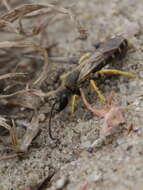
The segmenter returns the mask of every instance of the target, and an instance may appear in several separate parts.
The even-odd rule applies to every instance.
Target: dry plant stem
[[[5,95],[0,95],[0,99],[6,98],[10,98],[14,96],[18,95],[22,94],[21,95],[29,93],[32,94],[36,95],[40,97],[48,97],[54,95],[57,91],[58,90],[47,92],[49,93],[43,93],[42,91],[34,89],[25,89],[27,90],[22,90],[15,92],[11,94]]]
[[[7,0],[3,0],[3,4],[9,12],[10,8],[11,10],[11,8]]]
[[[22,94],[21,95],[29,93],[34,94],[36,93],[35,90],[31,90],[30,88],[30,90],[28,89],[26,90],[22,90],[15,92],[11,94],[5,95],[0,95],[0,99],[6,98],[10,98],[14,96],[18,95]],[[40,93],[40,92],[39,91],[39,93]]]
[[[3,22],[4,25],[8,27],[9,31],[8,29],[9,32],[13,32],[17,34],[18,32],[18,31],[14,24],[10,22],[3,20],[1,22],[0,20],[1,25]]]
[[[19,27],[18,28],[20,34],[24,34],[25,36],[25,33],[22,22],[23,16],[24,15],[21,15],[18,20]]]
[[[13,22],[18,19],[22,14],[23,16],[28,14],[34,11],[45,8],[49,8],[60,13],[67,14],[69,15],[72,20],[74,20],[74,16],[73,15],[70,11],[66,9],[61,7],[57,7],[51,4],[25,4],[21,6],[16,8],[1,16],[0,15],[0,20],[4,20],[9,22]],[[5,24],[0,22],[0,28],[5,27]]]
[[[4,79],[11,78],[19,76],[25,76],[25,73],[8,73],[0,76],[0,80]]]
[[[80,57],[75,57],[77,56],[73,57],[48,57],[48,60],[52,62],[61,63],[62,63],[77,64]],[[23,54],[22,56],[24,56],[26,58],[32,59],[36,59],[42,61],[44,60],[42,56],[31,55],[27,54]]]
[[[3,157],[0,158],[0,161],[5,160],[6,160],[14,158],[25,155],[25,153],[17,153],[15,154]]]
[[[38,84],[40,86],[45,79],[46,79],[48,70],[48,54],[46,50],[47,49],[42,49],[42,51],[44,55],[45,62],[44,65],[43,70],[39,77],[34,83],[33,86],[34,84],[34,86]]]
[[[15,125],[14,120],[12,120],[12,126],[9,132],[10,132],[11,143],[13,148],[15,151],[19,151],[19,145],[18,140],[17,133]]]
[[[11,128],[11,126],[6,123],[8,121],[6,119],[0,116],[0,126],[1,126],[8,130],[9,132]]]
[[[40,32],[44,32],[45,31],[47,26],[50,24],[49,19],[50,18],[45,17],[47,18],[41,18],[40,23],[38,22],[36,26],[34,27],[33,28],[32,34],[35,35],[39,34]],[[41,38],[43,35],[44,41],[46,36],[47,39],[47,36],[41,34]]]
[[[0,48],[20,48],[29,47],[33,47],[34,46],[32,42],[28,41],[3,41],[5,42],[0,42]]]
[[[6,119],[2,117],[0,117],[0,126],[1,126],[8,130],[10,134],[11,142],[13,148],[15,148],[13,149],[17,151],[18,149],[18,144],[19,146],[18,141],[17,134],[14,122],[12,119],[13,126],[12,127],[6,123]]]
[[[69,16],[73,22],[75,26],[80,34],[80,38],[82,39],[86,39],[87,37],[87,30],[82,26],[80,22],[77,18],[71,11],[67,9],[62,7],[58,7],[54,5],[50,4],[25,4],[21,6],[16,8],[1,16],[0,17],[0,28],[6,27],[7,25],[7,23],[4,23],[4,21],[11,22],[11,23],[20,18],[26,16],[26,15],[35,11],[37,11],[41,9],[48,8],[47,14],[48,13],[54,11],[55,11],[59,13],[65,14]],[[38,31],[38,33],[29,34],[28,36],[31,36],[35,34],[35,35],[39,33],[41,31]],[[42,24],[44,26],[48,24]]]
[[[19,149],[21,152],[27,152],[28,148],[30,145],[32,141],[38,133],[39,131],[39,119],[36,113],[35,114],[33,117],[29,127],[28,127],[23,139]]]
[[[38,10],[37,12],[36,10],[36,13],[33,12],[23,18],[24,19],[34,18],[43,16],[53,12],[52,10],[45,10],[47,11],[42,10]]]
[[[39,21],[36,27],[35,25],[32,30],[32,32],[27,32],[25,31],[22,23],[23,16],[22,14],[19,18],[19,22],[17,23],[19,23],[18,32],[16,33],[19,33],[24,36],[16,39],[17,40],[21,40],[25,38],[26,37],[32,37],[39,34],[42,30],[44,28],[46,28],[45,20],[41,23],[39,25]],[[46,19],[47,21],[47,18]]]

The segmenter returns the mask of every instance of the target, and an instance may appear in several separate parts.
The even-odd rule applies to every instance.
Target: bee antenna
[[[53,111],[55,107],[55,106],[58,102],[59,101],[55,101],[52,106],[50,113],[49,122],[49,135],[52,140],[57,140],[57,139],[53,137],[52,132],[51,125],[53,113]]]

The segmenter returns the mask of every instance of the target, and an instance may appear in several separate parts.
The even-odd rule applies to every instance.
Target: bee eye
[[[58,97],[56,101],[56,103],[54,107],[54,109],[58,112],[62,111],[67,105],[69,100],[69,95],[64,92],[62,93],[58,96]]]
[[[68,102],[69,99],[67,94],[62,94],[59,101],[59,106],[57,111],[61,111],[67,106]]]

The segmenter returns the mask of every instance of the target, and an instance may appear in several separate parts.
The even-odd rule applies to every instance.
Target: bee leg
[[[78,95],[74,94],[71,98],[71,113],[73,114],[74,113],[76,101],[78,97]]]
[[[136,77],[136,75],[131,73],[118,70],[114,69],[109,69],[105,70],[102,70],[97,72],[97,74],[107,74],[120,75],[126,76],[130,78],[132,78]]]
[[[86,53],[82,56],[80,58],[78,62],[78,64],[82,63],[83,61],[91,56],[91,53],[87,52],[89,53]]]
[[[63,73],[62,75],[61,73],[60,80],[60,81],[64,81],[64,80],[67,76],[68,73]]]
[[[103,94],[102,94],[97,86],[95,81],[94,80],[90,80],[90,84],[91,86],[95,91],[103,104],[107,104],[107,102]]]

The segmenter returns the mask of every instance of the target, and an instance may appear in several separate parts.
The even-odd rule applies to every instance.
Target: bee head
[[[71,91],[67,89],[63,89],[59,91],[56,95],[56,97],[51,109],[49,120],[49,135],[52,140],[57,140],[57,139],[53,137],[51,129],[51,120],[53,116],[53,111],[56,110],[54,111],[59,112],[63,110],[67,105],[68,104],[71,93]]]
[[[59,92],[58,92],[56,100],[55,110],[58,112],[62,111],[67,105],[69,101],[69,99],[71,95],[71,91],[67,89],[63,89]]]

